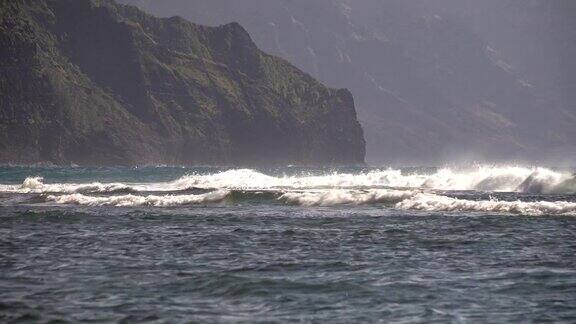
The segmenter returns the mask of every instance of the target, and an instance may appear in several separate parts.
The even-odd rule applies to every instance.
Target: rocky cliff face
[[[287,59],[331,86],[350,88],[355,97],[360,120],[366,133],[369,160],[373,162],[406,162],[432,164],[446,162],[460,157],[482,160],[506,160],[527,159],[553,163],[574,151],[576,134],[576,114],[549,95],[547,89],[529,75],[543,75],[524,63],[533,73],[522,73],[513,63],[522,54],[544,49],[532,43],[529,30],[508,34],[507,39],[522,40],[529,50],[507,51],[502,49],[493,32],[479,27],[497,24],[477,21],[488,17],[480,9],[487,8],[501,30],[510,31],[512,21],[496,14],[504,10],[505,2],[528,5],[528,1],[392,0],[296,0],[292,1],[272,0],[120,0],[132,3],[158,15],[180,15],[207,24],[218,24],[236,20],[246,27],[261,48]],[[538,59],[525,62],[539,62],[545,55],[536,55]],[[533,17],[518,13],[529,22]],[[530,30],[547,30],[539,25]],[[546,55],[553,61],[555,55]]]
[[[43,162],[89,164],[285,164],[363,164],[365,151],[362,130],[357,120],[352,95],[346,90],[329,89],[283,60],[266,54],[258,49],[246,31],[237,22],[213,28],[196,25],[181,18],[154,18],[135,8],[104,0],[30,0],[30,1],[0,1],[0,163],[21,163]]]

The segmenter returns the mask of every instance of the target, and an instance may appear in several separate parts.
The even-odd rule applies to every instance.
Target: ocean
[[[468,168],[290,168],[263,169],[152,167],[130,168],[36,167],[0,166],[0,322],[341,322],[576,322],[576,178],[570,170],[512,166],[476,166]]]

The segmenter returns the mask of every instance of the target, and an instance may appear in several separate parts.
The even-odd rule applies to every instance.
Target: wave
[[[383,203],[385,204],[396,203],[408,198],[412,197],[418,193],[418,191],[384,190],[354,191],[356,190],[327,190],[324,191],[290,192],[283,193],[278,199],[288,203],[306,206],[330,206],[347,204],[360,205]]]
[[[482,201],[466,200],[427,193],[420,193],[410,198],[397,203],[395,207],[399,209],[427,211],[442,212],[488,212],[539,216],[540,215],[576,215],[576,203],[561,201],[550,202],[546,201],[531,202],[513,201],[484,200]]]
[[[106,193],[127,192],[131,193],[181,191],[196,188],[208,190],[226,189],[231,190],[293,190],[316,189],[380,189],[389,188],[403,189],[462,190],[469,190],[491,192],[514,192],[538,194],[547,194],[576,193],[576,177],[568,172],[559,172],[544,168],[502,167],[479,167],[466,171],[444,168],[430,174],[422,173],[404,173],[400,170],[391,169],[370,171],[359,173],[336,173],[321,175],[273,176],[249,169],[238,169],[209,174],[191,174],[169,182],[143,183],[103,183],[97,182],[81,184],[75,183],[62,183],[46,184],[41,177],[29,177],[20,185],[0,185],[0,192],[35,193]]]
[[[513,201],[485,200],[478,201],[453,198],[432,193],[410,190],[403,191],[399,190],[379,190],[359,191],[337,190],[314,192],[289,192],[282,195],[279,199],[294,204],[305,206],[327,206],[346,205],[387,204],[396,209],[441,212],[486,212],[525,215],[576,215],[576,203],[563,201],[556,201],[552,202],[544,201],[533,202]]]
[[[468,171],[454,171],[450,169],[443,169],[431,174],[403,174],[401,170],[390,169],[372,171],[358,174],[338,173],[316,176],[291,176],[273,177],[250,169],[231,170],[214,174],[202,175],[188,175],[174,182],[174,186],[182,188],[189,187],[207,188],[214,189],[220,188],[235,189],[275,189],[354,188],[419,188],[441,190],[466,190],[533,193],[576,193],[576,179],[573,174],[558,172],[544,168],[502,167],[478,167]]]
[[[144,206],[163,207],[168,207],[208,203],[221,202],[231,193],[227,190],[220,190],[198,195],[156,195],[140,196],[131,194],[103,197],[96,197],[77,193],[65,195],[50,195],[45,200],[61,204],[72,204],[90,206],[105,206],[128,207]]]
[[[43,196],[46,201],[58,204],[70,204],[88,206],[104,206],[127,207],[149,206],[154,207],[168,207],[226,202],[230,203],[263,202],[275,202],[310,207],[319,206],[323,207],[345,205],[383,205],[389,208],[408,210],[436,212],[474,212],[497,213],[527,215],[576,215],[576,203],[564,201],[538,201],[534,202],[489,200],[472,200],[449,197],[435,193],[417,190],[375,189],[370,190],[342,189],[288,190],[276,190],[254,191],[220,189],[203,194],[171,195],[138,195],[134,194],[103,196],[93,196],[79,193]]]
[[[27,177],[21,185],[0,185],[0,191],[3,192],[30,193],[51,193],[98,192],[102,193],[107,192],[111,193],[115,192],[128,191],[134,190],[130,186],[122,183],[104,183],[96,182],[83,184],[65,183],[45,184],[42,177]]]
[[[118,193],[156,192],[185,191],[193,188],[186,186],[180,186],[179,180],[170,182],[146,183],[104,183],[100,182],[82,183],[44,183],[43,177],[27,177],[21,185],[0,185],[0,192],[23,193],[25,194],[30,193],[42,194],[43,193]]]

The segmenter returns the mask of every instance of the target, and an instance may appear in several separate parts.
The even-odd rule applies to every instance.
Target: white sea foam
[[[74,183],[61,183],[45,184],[42,178],[36,177],[27,178],[21,185],[0,185],[0,191],[7,192],[34,193],[67,193],[112,192],[121,190],[146,191],[174,191],[192,188],[244,190],[293,189],[350,189],[414,188],[444,190],[466,190],[538,193],[576,193],[576,179],[571,173],[559,172],[544,168],[504,167],[477,167],[470,170],[464,171],[445,168],[431,174],[419,173],[410,173],[406,174],[394,169],[378,170],[356,174],[348,173],[335,173],[323,175],[301,176],[272,176],[248,169],[238,169],[210,174],[191,174],[170,182],[142,183],[102,183],[98,182],[82,184]]]
[[[503,213],[527,215],[576,215],[576,203],[561,201],[550,202],[546,201],[531,202],[486,200],[480,201],[458,199],[429,193],[420,193],[412,197],[397,203],[395,208],[410,210],[416,210],[446,212],[486,212]]]
[[[63,183],[45,184],[42,177],[27,177],[21,185],[0,185],[0,191],[5,192],[32,193],[62,193],[85,192],[111,192],[130,189],[130,186],[120,183],[104,183],[96,182],[83,184],[69,183]]]
[[[576,178],[572,175],[555,172],[547,169],[539,168],[528,177],[517,187],[517,191],[528,193],[576,193]]]
[[[41,177],[27,177],[21,185],[0,185],[0,192],[29,193],[101,193],[133,190],[134,191],[170,191],[174,187],[171,182],[161,183],[147,183],[143,184],[131,183],[104,183],[100,182],[82,183],[44,183],[44,179]]]
[[[39,177],[29,177],[24,180],[24,181],[21,187],[22,189],[35,190],[42,190],[44,186],[43,182],[43,178]]]
[[[359,205],[382,203],[388,203],[393,204],[416,195],[419,191],[407,190],[350,190],[337,189],[333,190],[324,190],[296,192],[286,192],[277,199],[290,203],[306,206],[330,206],[346,204]]]
[[[279,199],[288,203],[306,206],[323,206],[381,204],[388,204],[398,209],[443,212],[484,212],[529,215],[576,215],[576,203],[561,201],[550,202],[546,201],[531,202],[487,200],[477,201],[460,199],[414,190],[349,190],[338,189],[334,190],[298,191],[284,193]]]
[[[359,174],[337,173],[319,176],[290,176],[276,177],[263,174],[249,169],[233,170],[207,175],[191,175],[183,177],[172,184],[176,187],[223,188],[234,189],[261,189],[284,188],[296,189],[317,188],[370,188],[381,187],[404,188],[421,188],[443,190],[470,190],[510,192],[514,191],[536,193],[569,193],[576,192],[576,182],[573,175],[542,168],[502,167],[478,167],[468,171],[454,171],[450,169],[443,169],[431,174],[404,174],[399,170],[390,169],[373,171]]]
[[[46,200],[61,204],[72,204],[90,206],[111,206],[124,207],[143,206],[166,207],[217,202],[224,200],[230,193],[228,190],[218,190],[209,193],[197,195],[154,195],[142,196],[130,194],[126,195],[119,195],[103,197],[96,197],[77,193],[65,195],[49,195]]]

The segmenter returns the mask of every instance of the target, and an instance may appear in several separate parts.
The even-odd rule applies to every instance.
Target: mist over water
[[[576,260],[574,256],[576,197],[572,171],[512,166],[480,166],[469,168],[353,168],[319,169],[292,167],[260,170],[244,169],[151,167],[139,168],[55,168],[0,167],[0,316],[1,320],[136,321],[154,320],[243,321],[483,321],[573,321],[576,317]]]

